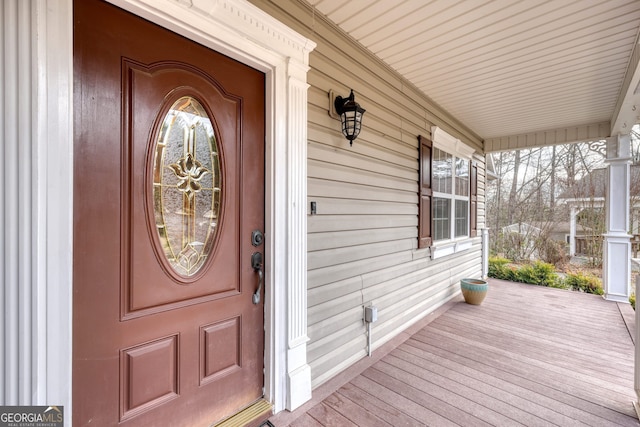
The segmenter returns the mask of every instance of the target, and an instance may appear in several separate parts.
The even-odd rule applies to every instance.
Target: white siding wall
[[[450,117],[398,76],[309,9],[292,0],[254,1],[255,4],[319,44],[310,57],[308,131],[308,210],[311,200],[317,203],[317,214],[308,217],[308,361],[312,369],[312,382],[317,386],[366,355],[367,336],[362,307],[372,304],[378,307],[379,317],[373,328],[374,349],[457,294],[461,277],[481,277],[482,261],[480,232],[469,250],[431,261],[429,249],[417,250],[418,200],[418,135],[428,135],[432,125],[437,125],[477,150],[474,159],[478,161],[478,228],[484,228],[484,159],[479,138]],[[333,89],[336,95],[347,96],[350,88],[354,89],[357,102],[367,110],[363,122],[363,131],[351,146],[341,134],[339,121],[329,116],[330,100],[327,93]]]

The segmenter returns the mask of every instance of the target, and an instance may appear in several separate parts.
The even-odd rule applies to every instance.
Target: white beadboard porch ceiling
[[[325,16],[485,140],[508,136],[605,123],[610,134],[627,131],[638,119],[634,104],[640,105],[636,89],[640,75],[638,68],[638,37],[640,26],[640,0],[312,0],[308,0],[315,12]]]

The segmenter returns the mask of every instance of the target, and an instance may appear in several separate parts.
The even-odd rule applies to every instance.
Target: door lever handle
[[[263,283],[264,277],[263,268],[263,260],[261,252],[256,252],[252,254],[251,261],[252,267],[258,274],[259,280],[259,284],[257,289],[253,295],[252,298],[253,303],[256,304],[260,303],[261,297],[261,291]]]

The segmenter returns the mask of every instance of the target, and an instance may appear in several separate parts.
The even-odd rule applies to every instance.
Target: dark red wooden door
[[[74,158],[74,294],[73,407],[74,425],[208,425],[258,400],[263,394],[264,300],[255,303],[252,297],[258,286],[258,272],[252,268],[252,254],[264,252],[262,242],[252,242],[252,232],[264,228],[264,74],[101,1],[83,0],[74,3]]]

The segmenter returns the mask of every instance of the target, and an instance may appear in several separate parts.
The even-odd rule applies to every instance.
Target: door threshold
[[[273,413],[271,404],[264,399],[260,399],[253,404],[236,414],[211,426],[212,427],[258,427],[263,425]]]

